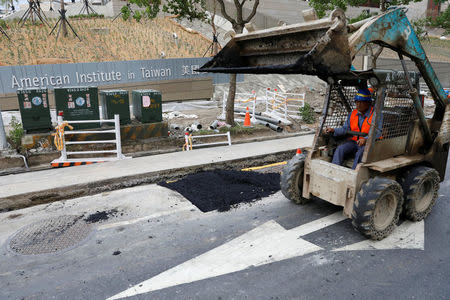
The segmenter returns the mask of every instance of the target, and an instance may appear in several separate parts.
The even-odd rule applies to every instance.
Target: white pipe
[[[117,157],[118,159],[122,159],[123,157],[122,158],[121,140],[120,123],[120,119],[119,114],[115,114],[114,117],[115,130],[116,142]]]
[[[0,150],[6,149],[8,146],[7,140],[6,139],[6,135],[4,127],[4,125],[2,117],[1,108],[0,111]]]

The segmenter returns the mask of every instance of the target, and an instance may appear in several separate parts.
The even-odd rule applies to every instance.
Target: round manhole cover
[[[44,220],[28,225],[17,232],[12,238],[9,244],[10,249],[17,253],[25,255],[51,253],[56,252],[71,247],[75,245],[87,237],[91,230],[91,225],[87,224],[82,218],[82,216],[68,216],[66,215]]]

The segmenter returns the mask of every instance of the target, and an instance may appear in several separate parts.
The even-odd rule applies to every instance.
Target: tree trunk
[[[66,37],[68,36],[68,32],[67,27],[66,20],[65,18],[61,20],[61,24],[62,34],[65,38]],[[65,1],[61,0],[61,13],[65,14],[65,9],[64,2]]]
[[[236,79],[237,75],[235,74],[230,74],[230,79],[229,88],[226,106],[226,123],[232,125],[233,127],[234,123],[234,104],[236,89]]]

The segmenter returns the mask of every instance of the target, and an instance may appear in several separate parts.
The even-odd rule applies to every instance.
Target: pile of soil
[[[228,211],[231,207],[240,203],[246,203],[255,201],[268,196],[280,190],[280,175],[277,173],[263,173],[238,171],[222,170],[216,170],[198,173],[189,175],[180,180],[173,182],[160,182],[159,185],[176,191],[182,195],[203,212],[218,210],[219,212]]]

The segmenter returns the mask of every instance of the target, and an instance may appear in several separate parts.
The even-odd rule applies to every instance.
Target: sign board
[[[132,61],[121,61],[90,63],[56,64],[15,66],[0,66],[0,94],[15,93],[18,89],[39,88],[45,88],[52,89],[60,87],[74,87],[116,85],[121,84],[182,79],[190,79],[206,77],[212,77],[214,83],[225,83],[229,82],[229,74],[223,74],[201,73],[194,71],[211,59],[209,58],[181,58],[179,59],[138,60]],[[238,82],[244,80],[242,75],[237,78]]]

